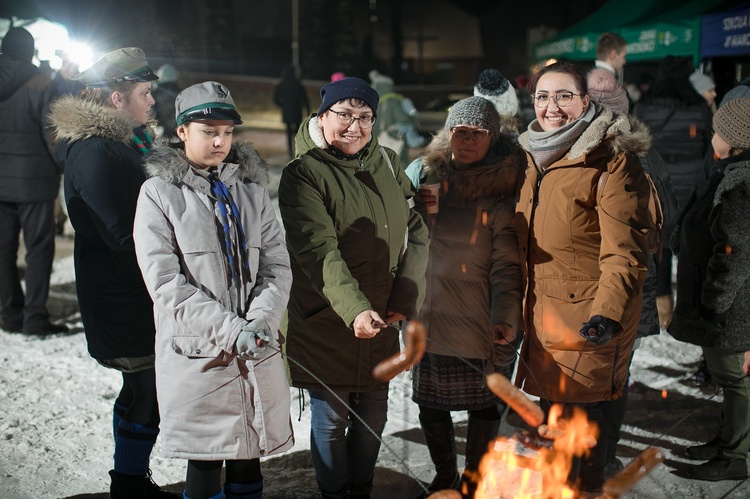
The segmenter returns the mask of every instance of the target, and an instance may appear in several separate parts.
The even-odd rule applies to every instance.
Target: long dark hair
[[[530,94],[534,94],[539,80],[542,76],[548,73],[560,73],[567,74],[573,78],[581,97],[588,95],[588,87],[586,78],[580,70],[573,64],[567,61],[559,61],[557,62],[542,68],[533,75],[527,87]]]

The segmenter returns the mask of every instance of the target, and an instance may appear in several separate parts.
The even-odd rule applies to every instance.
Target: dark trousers
[[[662,248],[661,260],[657,265],[657,277],[656,296],[672,295],[672,283],[673,253],[670,248]]]
[[[295,152],[294,143],[296,135],[300,125],[300,123],[289,122],[285,123],[286,127],[287,141],[288,151],[290,158],[295,158]]]
[[[719,435],[719,456],[726,459],[746,459],[750,446],[750,378],[744,375],[742,368],[744,357],[743,352],[716,348],[703,347],[703,351],[709,371],[712,377],[723,390],[723,397]]]
[[[46,325],[49,320],[46,305],[49,292],[50,279],[55,249],[54,200],[35,203],[14,203],[0,202],[0,305],[2,305],[2,318],[6,328],[15,327],[30,329]],[[22,231],[26,250],[26,270],[25,274],[26,288],[25,297],[22,289],[17,262],[19,246],[19,235]]]

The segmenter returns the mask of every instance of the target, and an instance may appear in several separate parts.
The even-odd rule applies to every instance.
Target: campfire
[[[519,430],[509,438],[501,437],[495,440],[482,460],[477,476],[471,477],[477,485],[474,499],[572,499],[578,497],[578,493],[567,481],[575,458],[584,456],[595,446],[599,430],[595,424],[590,424],[584,411],[578,408],[573,409],[572,414],[563,416],[563,407],[558,404],[552,406],[545,425],[544,414],[538,405],[531,400],[505,377],[498,373],[487,375],[487,386],[523,419],[532,430]],[[616,499],[622,496],[664,459],[663,453],[657,448],[649,447],[636,457],[617,475],[606,482],[599,499]],[[424,353],[426,344],[426,330],[420,322],[412,321],[406,329],[406,350],[380,363],[373,372],[376,378],[387,381],[418,362]],[[428,499],[462,499],[458,491],[446,490],[431,494]]]
[[[595,425],[590,425],[584,411],[576,408],[569,419],[562,419],[562,406],[554,405],[551,409],[547,425],[539,425],[536,433],[528,432],[520,432],[510,438],[498,438],[483,459],[480,466],[479,477],[475,477],[478,484],[475,499],[515,498],[519,499],[534,498],[547,499],[574,498],[576,494],[567,482],[574,458],[585,455],[596,443],[598,431]]]
[[[550,499],[577,498],[577,491],[568,485],[568,477],[575,457],[584,456],[596,443],[599,428],[589,423],[584,410],[575,408],[569,417],[562,418],[562,405],[553,405],[550,411],[547,424],[542,424],[541,410],[500,374],[490,374],[487,381],[491,390],[515,410],[536,431],[520,431],[509,438],[498,438],[480,463],[479,476],[474,477],[478,485],[474,499],[525,499],[529,498]],[[603,499],[615,499],[621,497],[665,458],[659,449],[648,447],[617,475],[606,482],[599,497]]]

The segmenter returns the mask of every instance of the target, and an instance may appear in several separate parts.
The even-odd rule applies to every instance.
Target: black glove
[[[703,305],[700,305],[698,311],[700,318],[701,325],[705,329],[707,333],[714,334],[718,334],[722,332],[724,328],[726,320],[726,315],[723,313],[717,313],[713,312]]]
[[[579,332],[583,338],[597,345],[603,345],[609,342],[613,336],[622,330],[622,326],[616,321],[599,315],[595,315],[590,318],[588,322],[583,323],[582,327]]]
[[[678,255],[680,251],[681,227],[681,225],[677,225],[673,230],[669,242],[669,247],[674,255]]]

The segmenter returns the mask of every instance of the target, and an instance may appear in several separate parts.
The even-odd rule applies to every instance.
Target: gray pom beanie
[[[737,149],[746,150],[750,149],[750,98],[737,98],[729,101],[719,107],[713,118],[713,126],[716,133],[730,146]]]
[[[490,133],[492,144],[500,137],[500,117],[493,103],[482,97],[476,96],[472,96],[459,101],[452,106],[447,117],[444,128],[449,131],[453,127],[470,125],[479,127],[488,130]]]

